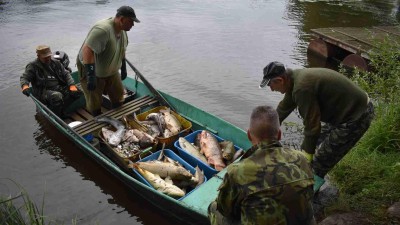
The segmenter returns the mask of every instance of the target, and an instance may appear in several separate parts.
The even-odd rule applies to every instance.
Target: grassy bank
[[[367,73],[358,71],[353,71],[348,75],[361,87],[368,92],[374,103],[376,116],[369,129],[360,141],[340,162],[330,173],[333,180],[337,185],[340,191],[339,202],[330,210],[345,209],[362,213],[369,217],[373,224],[389,224],[390,219],[387,218],[386,211],[389,206],[393,203],[400,200],[400,82],[400,45],[397,43],[384,42],[380,44],[380,50],[371,55],[371,64],[375,71]]]
[[[31,200],[27,192],[20,186],[11,180],[9,180],[21,191],[14,196],[9,195],[9,196],[0,195],[0,225],[42,225],[49,224],[47,225],[56,224],[63,224],[65,223],[50,219],[44,215],[44,197],[42,203],[39,208],[34,201]],[[76,224],[76,219],[73,219],[71,224]]]

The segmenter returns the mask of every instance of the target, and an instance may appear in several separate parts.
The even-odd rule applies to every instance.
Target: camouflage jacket
[[[311,169],[304,156],[299,151],[283,148],[279,142],[270,143],[262,142],[248,150],[239,162],[232,164],[227,168],[227,172],[219,189],[219,194],[217,198],[217,210],[226,217],[231,218],[244,224],[312,224],[314,220],[312,206],[311,202],[313,194],[313,175]]]
[[[52,72],[45,69],[39,59],[37,59],[27,64],[24,74],[20,78],[20,86],[27,85],[31,83],[33,91],[33,95],[41,99],[43,91],[46,89],[47,78],[49,75],[49,73],[57,79],[60,86],[63,87],[68,87],[74,84],[74,80],[71,76],[69,71],[65,69],[63,65],[57,60],[52,59],[50,65]]]

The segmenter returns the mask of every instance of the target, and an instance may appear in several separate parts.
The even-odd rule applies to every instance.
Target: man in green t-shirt
[[[368,129],[373,118],[374,114],[374,109],[372,104],[368,97],[367,93],[345,76],[333,70],[324,68],[308,68],[292,70],[286,69],[282,63],[278,62],[271,62],[264,68],[263,79],[259,87],[269,86],[272,91],[277,91],[285,95],[283,100],[279,104],[277,108],[281,124],[293,110],[297,108],[303,120],[304,128],[304,139],[301,145],[302,150],[312,164],[315,176],[315,180],[314,191],[317,192],[324,182],[324,177],[347,153],[358,141]],[[325,125],[321,126],[322,121]]]
[[[84,94],[86,101],[86,108],[95,116],[101,114],[102,94],[107,94],[114,108],[119,107],[123,102],[124,88],[122,82],[127,76],[126,67],[125,54],[128,43],[128,39],[126,31],[128,31],[134,26],[134,22],[140,22],[136,17],[134,10],[128,6],[122,6],[117,11],[116,16],[106,19],[98,21],[90,30],[79,52],[77,59],[77,65]],[[121,75],[118,73],[121,68]]]

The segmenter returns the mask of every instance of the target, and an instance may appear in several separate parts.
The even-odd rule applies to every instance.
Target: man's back
[[[253,147],[244,157],[242,160],[228,167],[227,175],[221,188],[221,192],[218,200],[218,208],[224,212],[230,212],[233,217],[237,219],[240,217],[242,224],[310,224],[313,219],[313,212],[311,204],[313,193],[312,187],[313,183],[313,179],[312,172],[306,160],[299,152],[282,148],[278,142],[271,144],[263,142],[258,145]],[[234,198],[234,204],[229,205],[224,203],[232,202],[229,198]]]

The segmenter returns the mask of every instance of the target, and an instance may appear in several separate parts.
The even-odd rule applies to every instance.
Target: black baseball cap
[[[134,22],[140,23],[140,20],[138,20],[134,11],[134,9],[129,6],[120,6],[122,7],[118,8],[117,13],[116,15],[119,16],[127,17],[131,17],[132,18]]]
[[[262,88],[266,86],[269,82],[272,79],[282,74],[286,71],[285,67],[282,63],[275,61],[274,62],[270,62],[263,70],[263,79],[260,84],[259,87]]]

